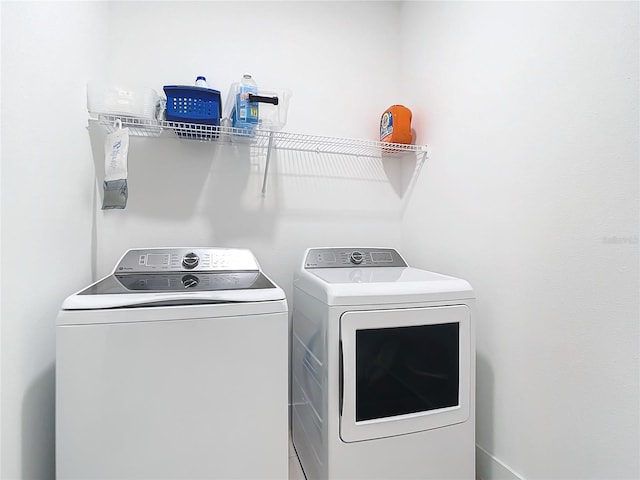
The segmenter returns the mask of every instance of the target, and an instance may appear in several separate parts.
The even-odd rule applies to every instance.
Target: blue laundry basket
[[[167,97],[166,112],[166,117],[167,121],[219,126],[220,125],[221,113],[221,97],[219,91],[212,89],[190,86],[164,86],[164,91]],[[209,132],[203,135],[199,132],[193,133],[180,129],[176,129],[177,134],[184,137],[202,139],[217,138],[218,134],[217,129],[205,129]]]

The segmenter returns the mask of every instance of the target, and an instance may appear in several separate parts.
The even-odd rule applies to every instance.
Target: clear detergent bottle
[[[250,102],[250,94],[257,95],[258,91],[257,84],[250,73],[245,73],[237,89],[235,107],[232,117],[233,127],[248,130],[254,130],[258,124],[259,116],[259,111],[258,102]]]

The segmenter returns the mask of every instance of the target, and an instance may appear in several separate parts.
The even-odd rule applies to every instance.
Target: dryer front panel
[[[384,310],[366,310],[345,312],[340,319],[340,331],[342,351],[340,436],[346,443],[411,433],[464,422],[469,418],[471,360],[470,313],[466,305],[445,306]]]

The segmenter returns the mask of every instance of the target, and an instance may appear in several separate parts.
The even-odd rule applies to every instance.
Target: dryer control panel
[[[165,272],[206,271],[260,271],[258,263],[251,251],[243,249],[213,248],[151,248],[149,249],[132,249],[126,252],[117,265],[114,273],[142,273]]]
[[[371,248],[363,247],[361,248],[315,248],[309,249],[305,261],[304,267],[308,269],[315,268],[338,268],[361,267],[407,267],[408,265],[401,256],[395,249],[385,248]]]

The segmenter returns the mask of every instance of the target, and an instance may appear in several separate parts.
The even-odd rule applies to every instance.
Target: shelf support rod
[[[273,144],[274,132],[270,130],[269,134],[269,138],[267,150],[267,154],[265,164],[265,168],[262,189],[262,195],[264,196],[266,192],[266,188],[267,178],[269,167],[272,150]]]

